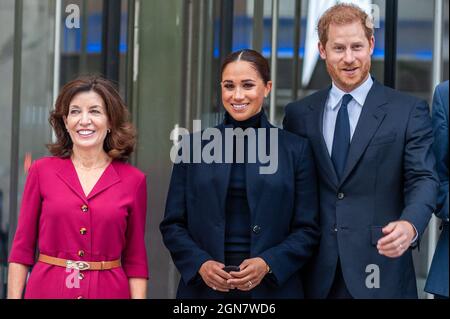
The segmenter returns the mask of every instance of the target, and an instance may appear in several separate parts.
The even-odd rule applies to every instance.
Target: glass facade
[[[276,86],[274,99],[265,101],[266,114],[273,114],[274,124],[281,126],[285,105],[292,100],[304,97],[329,84],[330,80],[324,63],[314,53],[316,42],[313,36],[317,1],[279,0],[232,0],[226,1],[204,0],[189,1],[179,0],[150,1],[142,0],[121,0],[120,10],[119,63],[118,86],[127,103],[138,131],[138,146],[131,162],[148,175],[148,212],[146,237],[150,269],[149,298],[174,298],[179,276],[161,239],[159,224],[163,216],[166,196],[171,172],[169,152],[172,145],[169,135],[176,125],[191,129],[193,119],[201,119],[203,127],[218,124],[223,114],[220,98],[219,68],[221,59],[228,51],[251,47],[261,52],[276,68],[272,73]],[[68,81],[82,74],[103,74],[105,58],[104,36],[105,2],[96,0],[1,0],[0,5],[0,111],[0,133],[2,137],[0,144],[0,298],[5,297],[7,265],[6,260],[15,230],[26,173],[31,161],[47,154],[45,146],[53,137],[48,122],[48,115],[53,105],[54,87],[59,88]],[[424,98],[430,103],[433,91],[434,9],[429,0],[398,0],[398,9],[396,62],[391,67],[395,68],[397,89]],[[375,33],[376,40],[371,73],[380,83],[384,80],[386,24],[386,0],[360,1],[378,12]],[[423,286],[432,249],[427,244],[429,239],[437,236],[438,230],[427,231],[420,252],[414,255],[420,296],[424,299]],[[448,0],[443,0],[442,67],[441,81],[448,79]],[[68,28],[66,22],[69,5],[75,5],[79,10],[80,28]],[[57,25],[61,30],[59,39],[55,38]],[[60,46],[55,49],[55,40],[60,40]],[[59,22],[56,9],[61,7]],[[59,68],[55,69],[55,61],[59,61]]]
[[[10,179],[11,146],[12,110],[13,64],[14,48],[13,50],[14,36],[14,0],[0,1],[0,23],[2,31],[0,34],[0,81],[2,84],[0,87],[0,108],[1,112],[0,121],[0,134],[2,137],[2,142],[0,142],[0,298],[5,296],[7,262],[9,219]]]
[[[1,98],[2,122],[2,141],[0,146],[2,159],[0,179],[1,187],[0,232],[2,241],[0,247],[1,264],[0,269],[1,297],[5,294],[6,271],[7,267],[6,260],[7,253],[6,249],[10,246],[17,221],[17,213],[27,171],[33,159],[45,156],[45,145],[51,138],[51,132],[47,119],[52,103],[54,23],[54,14],[55,5],[54,1],[38,2],[31,0],[2,2],[0,14],[5,17],[1,21],[3,31],[0,40],[2,55],[0,66],[3,85]]]

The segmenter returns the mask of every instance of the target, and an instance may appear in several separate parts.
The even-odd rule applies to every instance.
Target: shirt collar
[[[363,106],[366,98],[373,84],[373,80],[369,73],[368,78],[359,86],[352,91],[348,93],[352,95],[353,99],[361,106]],[[333,110],[339,105],[342,98],[347,92],[340,89],[336,86],[333,81],[329,96],[329,102],[328,104]]]

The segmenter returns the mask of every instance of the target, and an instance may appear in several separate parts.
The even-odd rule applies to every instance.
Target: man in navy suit
[[[435,139],[434,146],[434,151],[437,163],[437,170],[440,182],[438,201],[436,216],[441,219],[441,227],[442,231],[434,254],[432,263],[425,288],[426,291],[435,295],[435,298],[449,298],[449,186],[448,188],[449,176],[448,166],[449,158],[448,121],[449,99],[449,81],[445,81],[436,87],[433,99],[432,110],[432,121]]]
[[[417,245],[435,207],[438,185],[434,169],[435,159],[432,151],[433,135],[427,102],[383,86],[369,75],[374,44],[373,27],[366,13],[356,6],[347,4],[339,4],[324,12],[318,23],[320,57],[325,60],[328,72],[332,80],[331,86],[299,101],[287,105],[283,128],[302,136],[307,137],[312,145],[320,182],[320,222],[322,234],[319,248],[305,273],[305,296],[311,298],[417,298],[417,290],[411,249]]]

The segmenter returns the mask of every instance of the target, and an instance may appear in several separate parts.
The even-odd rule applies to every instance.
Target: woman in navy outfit
[[[177,298],[303,298],[303,291],[301,277],[301,269],[310,258],[319,240],[317,192],[315,170],[311,152],[307,140],[270,125],[262,108],[264,99],[270,93],[272,85],[268,63],[257,51],[243,50],[231,54],[224,60],[221,70],[222,101],[226,111],[223,122],[216,127],[222,140],[223,150],[222,161],[183,161],[174,165],[166,205],[165,216],[160,226],[164,241],[181,275]],[[263,174],[262,168],[268,164],[261,160],[259,150],[264,146],[274,162],[269,164],[277,168]],[[225,137],[227,129],[235,133],[230,146]],[[210,143],[212,139],[202,140],[202,147]],[[236,132],[239,128],[249,134],[240,135]]]

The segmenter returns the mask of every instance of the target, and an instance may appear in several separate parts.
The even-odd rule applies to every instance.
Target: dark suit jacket
[[[449,80],[437,86],[434,95],[432,109],[432,120],[435,140],[434,145],[434,151],[437,162],[437,171],[439,176],[440,182],[438,201],[436,216],[442,220],[442,230],[433,259],[426,285],[425,291],[447,297],[449,296],[449,188],[448,184],[449,180],[449,172],[448,168],[449,162],[449,153],[448,126],[449,120],[448,116],[449,106]]]
[[[421,236],[427,225],[435,206],[437,191],[437,181],[434,169],[434,157],[432,151],[433,138],[428,106],[425,102],[386,87],[375,81],[369,92],[353,136],[342,180],[339,183],[323,137],[323,113],[330,87],[287,106],[284,122],[284,128],[301,136],[308,138],[311,143],[317,166],[319,182],[320,220],[322,234],[319,247],[306,274],[305,292],[308,298],[326,298],[333,281],[338,258],[340,259],[344,279],[350,293],[356,298],[418,298],[411,250],[406,251],[400,258],[392,259],[379,254],[376,247],[378,241],[382,236],[381,228],[392,221],[403,220],[411,222]],[[379,269],[379,288],[369,288],[371,283],[377,283],[370,275],[377,275],[373,269]]]
[[[278,169],[274,175],[259,175],[260,163],[246,164],[247,196],[251,213],[251,257],[262,257],[268,264],[273,272],[265,277],[261,284],[252,290],[252,298],[303,298],[302,284],[298,270],[303,266],[310,257],[319,239],[317,190],[316,178],[312,156],[307,140],[277,128],[278,134]],[[231,164],[223,163],[207,164],[203,163],[182,163],[174,165],[166,205],[165,216],[160,226],[164,241],[181,275],[177,298],[223,298],[224,294],[213,290],[205,285],[198,272],[202,264],[209,259],[224,263],[225,213],[225,204],[230,174]],[[263,115],[262,128],[273,128]],[[224,137],[225,124],[221,124],[217,127]],[[203,145],[209,142],[204,140]]]

